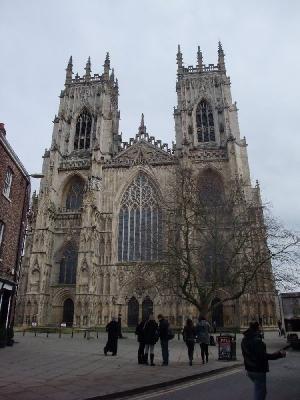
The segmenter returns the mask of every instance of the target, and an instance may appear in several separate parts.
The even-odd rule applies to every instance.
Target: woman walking
[[[204,364],[206,359],[206,364],[208,361],[208,346],[210,342],[210,334],[209,336],[210,330],[210,325],[203,315],[199,317],[199,321],[196,327],[197,340],[200,344],[202,363]]]
[[[187,319],[186,324],[184,327],[183,332],[183,339],[187,347],[188,351],[189,365],[192,366],[193,357],[196,334],[196,330],[194,326],[193,322],[191,319]]]
[[[154,347],[158,339],[158,325],[155,320],[153,314],[150,314],[148,319],[145,324],[143,329],[144,335],[143,333],[144,338],[145,348],[144,358],[144,362],[148,365],[148,354],[150,350],[150,365],[154,367]]]

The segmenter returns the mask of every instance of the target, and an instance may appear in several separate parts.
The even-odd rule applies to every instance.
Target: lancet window
[[[224,189],[222,180],[220,176],[212,170],[206,170],[201,174],[199,181],[199,197],[201,205],[204,206],[212,207],[221,205],[224,198]]]
[[[162,212],[159,206],[157,193],[154,186],[147,176],[139,174],[128,188],[124,194],[121,203],[121,207],[119,215],[118,240],[118,259],[120,262],[131,261],[155,261],[160,258],[162,245]]]
[[[66,200],[66,209],[69,210],[78,210],[82,205],[84,189],[84,183],[82,179],[78,177],[74,177],[76,178],[73,178],[69,186],[69,187]]]
[[[215,141],[215,129],[214,125],[213,112],[211,107],[209,103],[205,100],[201,100],[197,107],[196,114],[196,122],[197,130],[198,142],[208,142]]]
[[[92,118],[88,111],[84,110],[77,119],[75,136],[74,145],[74,150],[88,149],[90,148],[91,136],[92,122]]]
[[[78,257],[77,249],[74,244],[69,244],[64,250],[62,256],[60,260],[59,283],[62,284],[75,284],[76,282],[77,259]]]

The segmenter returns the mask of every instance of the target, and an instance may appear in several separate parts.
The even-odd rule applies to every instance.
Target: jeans
[[[194,349],[194,345],[195,347],[194,341],[186,341],[186,345],[188,349],[188,357],[191,362],[193,359]]]
[[[160,341],[161,345],[162,355],[163,360],[163,364],[167,365],[169,361],[169,357],[168,344],[168,340],[162,339]]]
[[[248,376],[252,381],[254,384],[254,399],[257,400],[265,400],[267,392],[266,387],[266,373],[260,372],[252,372],[248,371]]]

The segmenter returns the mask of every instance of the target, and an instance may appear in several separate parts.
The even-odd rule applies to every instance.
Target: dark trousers
[[[249,377],[254,384],[254,399],[257,400],[265,400],[267,392],[266,387],[266,373],[254,372],[250,372],[249,370],[248,375]]]
[[[200,343],[201,355],[201,356],[203,363],[206,357],[206,363],[208,360],[208,344],[204,343]]]
[[[117,354],[118,338],[119,337],[111,337],[109,336],[105,348],[104,346],[104,351],[107,352],[112,352],[114,356],[115,355]]]
[[[139,364],[144,363],[145,359],[144,361],[144,355],[145,343],[143,342],[139,342],[138,355],[138,362]]]
[[[188,357],[191,362],[193,359],[194,349],[194,345],[195,347],[194,341],[186,341],[186,345],[188,349]]]
[[[169,355],[168,344],[168,340],[162,339],[160,340],[162,353],[163,364],[167,365],[169,361]]]

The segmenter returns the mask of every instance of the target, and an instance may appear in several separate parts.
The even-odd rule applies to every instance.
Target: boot
[[[154,354],[150,354],[150,360],[151,364],[149,365],[154,366],[155,366],[154,361],[153,363],[154,359]]]
[[[144,356],[144,364],[148,365],[148,353],[145,353]]]

